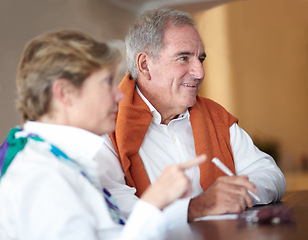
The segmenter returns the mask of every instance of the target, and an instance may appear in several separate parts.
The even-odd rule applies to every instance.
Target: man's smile
[[[197,85],[191,84],[184,84],[186,83],[180,85],[182,85],[188,87],[197,87]]]

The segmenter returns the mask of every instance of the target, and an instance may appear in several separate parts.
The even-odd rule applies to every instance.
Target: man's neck
[[[150,101],[146,95],[146,94],[143,93],[138,85],[136,85],[136,88],[138,93],[146,104],[147,104],[151,111],[156,110],[161,116],[161,124],[163,124],[168,125],[171,120],[175,119],[182,113],[186,111],[186,110],[181,111],[183,112],[178,113],[178,111],[175,113],[174,109],[164,109],[164,106],[160,106],[160,104],[154,102],[150,102]]]
[[[163,124],[168,125],[171,120],[175,119],[180,115],[178,114],[176,115],[172,115],[172,116],[168,118],[164,118],[162,114],[162,117],[161,124]]]

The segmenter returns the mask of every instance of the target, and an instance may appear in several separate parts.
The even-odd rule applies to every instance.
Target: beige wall
[[[308,154],[308,11],[308,0],[250,0],[231,3],[195,15],[199,23],[198,27],[204,41],[208,57],[206,64],[206,79],[203,85],[202,94],[218,101],[240,119],[240,124],[250,135],[263,141],[278,141],[280,148],[281,158],[279,164],[285,171],[289,171],[302,168],[300,161],[302,154]]]
[[[126,33],[129,24],[134,20],[135,16],[131,13],[118,8],[111,4],[106,0],[28,0],[24,1],[0,0],[0,28],[1,32],[0,43],[0,138],[0,146],[7,135],[9,129],[15,125],[20,124],[19,115],[15,109],[14,101],[15,97],[15,76],[18,63],[22,50],[26,42],[41,33],[52,30],[59,29],[73,29],[82,31],[89,34],[99,40],[109,40],[114,38],[123,39]]]

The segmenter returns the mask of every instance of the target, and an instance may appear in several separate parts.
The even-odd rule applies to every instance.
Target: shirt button
[[[155,118],[158,118],[158,114],[156,112],[154,115]]]
[[[175,142],[176,142],[176,138],[174,137],[172,137],[172,141]]]

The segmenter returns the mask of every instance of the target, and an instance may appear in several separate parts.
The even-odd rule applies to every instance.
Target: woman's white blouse
[[[101,187],[98,175],[98,163],[92,159],[101,147],[103,141],[101,137],[78,128],[33,122],[27,122],[24,127],[25,131],[38,134],[42,138],[56,146],[72,159],[82,166],[94,184],[73,168],[60,161],[52,154],[44,149],[40,143],[30,139],[25,148],[17,154],[6,174],[2,179],[0,185],[0,239],[6,240],[15,239],[35,240],[44,239],[94,240],[101,239],[158,239],[158,235],[164,233],[166,229],[165,219],[161,211],[153,206],[142,201],[138,201],[132,213],[125,226],[115,223],[111,217],[106,202],[97,187]]]

